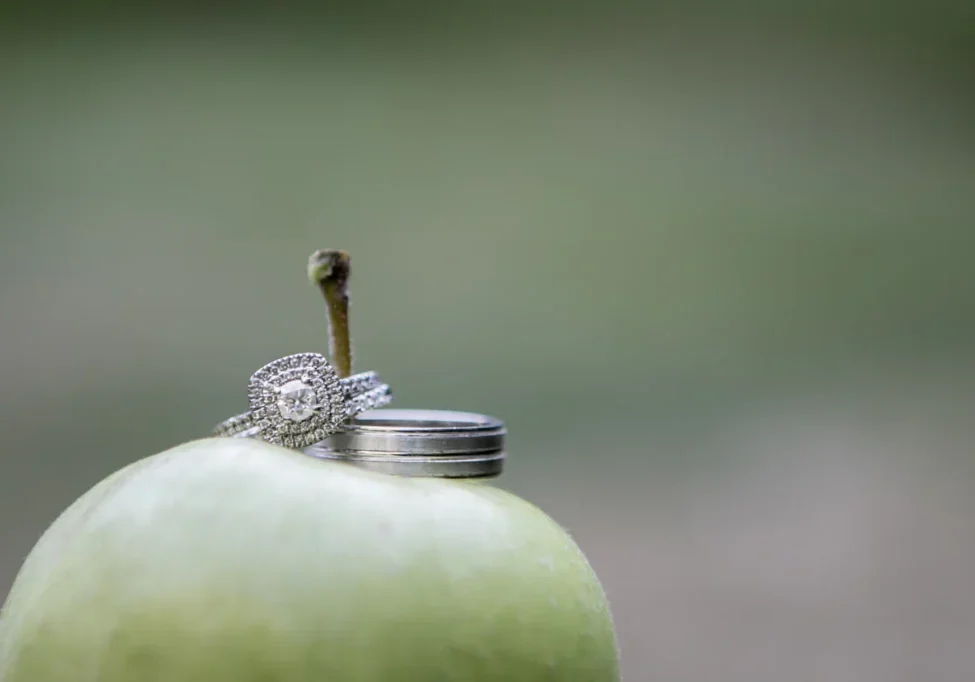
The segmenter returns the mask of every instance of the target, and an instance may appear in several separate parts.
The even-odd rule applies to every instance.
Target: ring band
[[[388,403],[389,389],[388,385],[378,383],[378,378],[377,383],[368,390],[359,393],[347,392],[347,411],[349,417],[372,408]],[[259,435],[260,429],[255,423],[253,415],[250,411],[233,416],[223,421],[213,429],[212,435],[218,437],[253,437]],[[367,373],[356,375],[348,379],[356,379],[364,377]],[[367,374],[376,375],[371,372]]]
[[[338,460],[360,467],[391,474],[406,476],[457,478],[490,478],[500,475],[504,467],[506,427],[503,422],[487,415],[443,410],[411,410],[381,409],[367,412],[354,418],[345,429],[305,449],[307,454],[324,459]]]
[[[249,411],[224,420],[213,429],[212,435],[219,437],[259,437],[268,442],[293,448],[305,448],[341,430],[348,419],[364,411],[388,404],[392,398],[389,386],[381,382],[376,372],[367,372],[340,379],[326,358],[317,353],[302,353],[282,358],[266,365],[253,374],[249,383]]]

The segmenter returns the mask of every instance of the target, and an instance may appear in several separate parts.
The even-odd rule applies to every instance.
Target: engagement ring
[[[220,437],[259,437],[268,442],[292,448],[305,448],[342,430],[346,420],[360,413],[388,404],[392,398],[389,386],[381,382],[376,372],[367,372],[340,379],[326,357],[315,353],[301,353],[279,359],[266,365],[252,375],[248,390],[250,410],[221,422],[213,429],[213,435]]]

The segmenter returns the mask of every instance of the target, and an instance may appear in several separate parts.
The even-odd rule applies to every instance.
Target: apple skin
[[[618,682],[618,645],[606,598],[584,555],[563,529],[536,507],[500,489],[470,482],[390,476],[324,460],[250,439],[207,439],[187,443],[130,465],[102,481],[72,505],[48,529],[25,562],[0,615],[0,682]]]

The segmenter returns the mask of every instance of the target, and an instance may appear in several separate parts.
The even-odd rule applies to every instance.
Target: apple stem
[[[327,303],[331,360],[340,379],[352,375],[352,354],[348,315],[349,302],[348,283],[350,272],[350,256],[346,251],[322,249],[312,254],[308,264],[308,278],[319,287]]]

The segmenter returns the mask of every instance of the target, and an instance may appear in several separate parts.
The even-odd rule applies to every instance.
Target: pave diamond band
[[[302,353],[282,358],[266,365],[252,375],[248,390],[250,410],[223,421],[214,428],[213,435],[220,437],[259,437],[268,442],[294,448],[305,448],[341,430],[348,419],[361,412],[388,404],[392,398],[389,386],[381,382],[376,372],[367,372],[339,379],[326,357],[315,353]]]
[[[362,412],[380,407],[389,403],[391,399],[390,389],[387,385],[381,384],[372,389],[350,397],[346,405],[347,418],[354,416]],[[220,437],[252,437],[260,435],[260,427],[256,425],[252,412],[246,412],[224,420],[213,429],[213,435]],[[323,438],[332,434],[326,433]],[[280,410],[283,416],[284,410]]]

